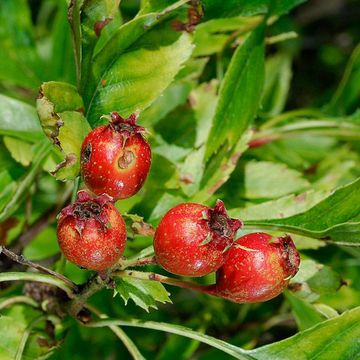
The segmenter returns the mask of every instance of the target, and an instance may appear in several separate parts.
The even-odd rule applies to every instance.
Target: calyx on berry
[[[116,263],[120,258],[124,251],[126,243],[126,228],[124,220],[117,209],[113,204],[114,200],[109,196],[105,194],[98,197],[93,197],[85,191],[79,191],[76,202],[64,208],[59,214],[57,232],[59,245],[66,258],[79,266],[89,269],[101,271],[107,269]]]
[[[216,273],[216,285],[212,286],[213,294],[240,303],[247,303],[267,301],[277,296],[286,288],[290,278],[297,273],[300,261],[299,254],[290,236],[286,235],[282,237],[275,238],[268,234],[264,233],[252,233],[239,238],[228,252],[229,254],[227,261]]]
[[[236,231],[242,226],[242,222],[236,219],[232,219],[228,216],[223,202],[218,200],[213,210],[205,205],[193,203],[185,203],[178,205],[167,212],[160,222],[154,237],[154,250],[158,262],[163,268],[172,273],[180,275],[193,277],[202,276],[217,270],[221,266],[223,265],[228,256],[227,251],[233,243]]]
[[[108,118],[110,122],[109,124],[100,126],[91,131],[85,139],[82,145],[81,154],[81,169],[84,181],[88,188],[95,193],[99,195],[104,193],[108,194],[116,199],[121,199],[129,197],[138,192],[143,185],[149,172],[151,163],[151,151],[150,146],[142,135],[146,130],[142,127],[136,124],[136,114],[129,115],[129,118],[123,118],[116,112],[112,112]]]

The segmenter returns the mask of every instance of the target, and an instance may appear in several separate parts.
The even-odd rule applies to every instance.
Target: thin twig
[[[132,259],[127,260],[123,260],[120,264],[119,270],[123,270],[129,267],[133,267],[150,265],[154,265],[158,264],[155,256],[151,256],[149,257]]]
[[[9,258],[14,261],[20,264],[31,267],[40,271],[41,272],[46,273],[55,277],[63,281],[64,282],[73,289],[77,291],[77,286],[70,280],[66,277],[58,273],[39,264],[33,262],[27,259],[23,256],[22,255],[18,255],[6,248],[2,246],[0,246],[0,254],[2,253]]]

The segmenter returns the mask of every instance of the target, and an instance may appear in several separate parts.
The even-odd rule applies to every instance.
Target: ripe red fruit
[[[105,194],[95,198],[91,197],[86,191],[79,191],[76,202],[68,206],[61,211],[59,215],[57,231],[59,245],[66,258],[77,265],[89,269],[101,271],[107,269],[116,263],[120,258],[124,251],[126,243],[126,226],[122,217],[116,207],[112,205],[113,199]]]
[[[275,238],[268,234],[264,233],[253,233],[244,236],[237,240],[230,250],[228,259],[222,267],[217,271],[216,278],[216,284],[213,288],[216,295],[220,296],[239,303],[247,303],[267,301],[279,295],[286,287],[290,278],[297,273],[300,261],[299,254],[290,236]]]
[[[151,151],[150,146],[141,134],[146,130],[144,128],[136,125],[136,116],[134,113],[127,119],[122,118],[118,113],[114,112],[111,115],[111,120],[110,124],[97,127],[89,133],[82,144],[81,155],[81,169],[84,181],[89,189],[98,195],[105,193],[116,199],[122,199],[130,197],[140,190],[148,175],[151,163]]]
[[[154,239],[154,250],[158,263],[169,272],[180,275],[196,277],[205,275],[218,269],[225,261],[227,257],[227,251],[234,241],[235,232],[243,225],[240,220],[232,219],[228,217],[223,201],[218,200],[214,209],[195,203],[184,203],[177,206],[168,211],[162,219],[156,231]]]

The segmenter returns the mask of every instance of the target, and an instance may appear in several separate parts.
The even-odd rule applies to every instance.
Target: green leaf
[[[126,26],[119,38],[114,37],[121,44],[112,44],[112,38],[107,42],[115,46],[119,55],[110,58],[107,44],[94,61],[95,78],[99,81],[87,109],[89,121],[93,127],[99,124],[101,115],[117,110],[122,116],[127,116],[136,111],[142,110],[149,106],[167,87],[172,81],[192,52],[191,37],[186,33],[179,33],[169,30],[169,22],[159,25],[137,40],[135,44],[122,53],[119,48],[123,51],[127,46],[131,45],[130,41],[137,34],[138,28],[129,28],[130,21]],[[141,31],[144,32],[143,27],[147,22],[143,21]],[[102,55],[106,53],[105,64]],[[114,50],[109,51],[114,56]]]
[[[87,86],[91,71],[92,59],[95,47],[103,29],[113,18],[118,11],[120,0],[90,0],[85,1],[81,9],[80,19],[81,25],[81,52],[82,56],[81,61],[81,93]]]
[[[80,168],[80,151],[82,143],[85,137],[91,130],[90,126],[82,113],[83,109],[83,102],[75,87],[66,83],[54,82],[47,82],[42,85],[40,91],[40,95],[37,101],[37,108],[41,123],[46,134],[61,150],[64,156],[64,160],[60,163],[52,173],[58,179],[62,180],[73,179],[78,175]]]
[[[298,273],[291,279],[289,288],[296,296],[311,302],[318,299],[321,295],[332,294],[339,290],[343,283],[341,276],[329,267],[318,263],[311,259],[302,260]]]
[[[290,304],[293,313],[297,324],[300,331],[305,330],[321,322],[325,319],[316,309],[314,306],[303,300],[295,296],[288,292],[285,293],[286,298]]]
[[[207,160],[225,144],[230,149],[236,144],[238,140],[250,124],[257,112],[260,100],[264,78],[264,46],[263,42],[264,30],[263,26],[261,26],[253,31],[243,44],[237,48],[231,60],[220,89],[218,102],[209,137],[212,141],[207,142],[206,155]]]
[[[33,154],[32,147],[29,143],[12,137],[4,136],[3,140],[6,147],[9,151],[14,159],[20,163],[24,166],[28,166],[31,162],[33,158]]]
[[[325,240],[329,240],[343,245],[360,246],[360,178],[355,181],[334,191],[331,195],[303,213],[298,214],[284,219],[254,220],[250,220],[246,221],[246,226],[268,229],[276,229]]]
[[[267,199],[276,198],[289,194],[302,191],[309,187],[309,182],[302,177],[302,174],[295,170],[288,168],[285,164],[260,161],[250,161],[245,164],[244,175],[244,191],[243,195],[248,199],[267,198]]]
[[[274,56],[267,59],[266,64],[266,71],[261,113],[267,116],[274,116],[280,114],[284,108],[289,90],[292,75],[291,66],[291,58],[288,53],[282,52],[284,53],[279,53]]]
[[[142,308],[148,312],[150,307],[151,308],[157,309],[156,302],[166,303],[171,301],[169,297],[169,294],[161,283],[151,280],[146,280],[130,278],[122,277],[124,278],[116,278],[116,287],[114,291],[114,295],[115,297],[118,293],[124,301],[126,306],[129,299],[132,299],[136,305]]]
[[[285,360],[291,359],[304,360],[315,359],[319,360],[338,359],[355,359],[359,356],[360,350],[360,342],[358,341],[360,337],[360,307],[346,312],[336,318],[325,321],[295,335],[290,338],[247,352],[257,360],[266,360],[270,359]]]
[[[51,355],[58,345],[55,341],[50,345],[51,341],[47,341],[48,346],[46,345],[41,346],[37,340],[41,337],[44,341],[48,337],[45,332],[45,324],[44,320],[42,321],[44,330],[40,332],[33,329],[28,329],[29,324],[23,320],[8,316],[0,316],[0,328],[3,329],[0,341],[0,358],[3,360],[11,360],[16,359],[17,351],[24,336],[28,336],[27,338],[26,345],[22,354],[21,359],[27,360],[40,359],[38,358],[45,359]],[[28,309],[23,309],[28,312]],[[26,333],[31,330],[31,333]],[[40,315],[40,312],[36,312],[39,314]]]
[[[276,15],[278,16],[288,12],[293,8],[306,1],[307,0],[258,0],[254,1],[242,0],[230,0],[223,2],[216,0],[201,0],[201,4],[203,5],[205,15],[205,19],[236,16],[237,15],[250,16],[258,14],[265,14],[269,12],[272,15]]]
[[[235,31],[242,34],[250,31],[256,27],[264,19],[260,16],[256,17],[246,17],[239,16],[235,17],[210,20],[199,24],[196,28],[194,39],[195,48],[193,55],[198,56],[210,55],[222,51],[229,40],[231,32]]]
[[[241,137],[233,149],[229,151],[224,147],[215,155],[207,165],[202,179],[200,185],[200,190],[191,197],[191,201],[201,203],[207,201],[229,178],[236,166],[239,157],[247,150],[249,141],[252,134],[249,130]]]
[[[7,199],[8,200],[0,212],[0,222],[3,221],[12,215],[18,208],[21,204],[24,199],[25,194],[29,191],[29,189],[35,178],[42,164],[45,159],[49,154],[51,150],[51,144],[45,139],[38,144],[34,150],[34,155],[33,162],[30,168],[26,174],[21,178],[17,181],[15,190],[14,185],[10,185],[11,189],[9,189],[12,196]]]
[[[0,45],[2,50],[0,60],[0,80],[4,80],[9,82],[14,85],[32,89],[36,89],[43,79],[46,72],[36,50],[31,18],[31,12],[27,0],[19,0],[15,2],[10,0],[4,0],[0,2],[0,21],[1,25],[0,32]]]
[[[35,109],[35,108],[27,104],[3,95],[0,95],[0,134],[7,135],[28,141],[35,142],[45,138]]]
[[[229,210],[230,216],[240,218],[243,220],[248,220],[275,219],[280,219],[289,217],[299,213],[302,213],[309,209],[327,197],[331,193],[323,191],[316,191],[311,190],[297,195],[288,195],[278,199],[257,204],[248,205],[242,208],[236,208]]]
[[[359,102],[359,95],[360,87],[359,89],[360,77],[360,43],[355,48],[349,60],[342,79],[331,100],[329,104],[325,109],[330,113],[337,115],[343,115],[356,110],[358,106]]]

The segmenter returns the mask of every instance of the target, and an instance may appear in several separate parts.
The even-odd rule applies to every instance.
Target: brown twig
[[[58,273],[39,264],[33,262],[27,259],[23,256],[22,255],[18,255],[6,248],[2,246],[0,246],[0,254],[2,253],[13,261],[23,265],[31,267],[39,271],[53,276],[61,280],[74,290],[77,291],[77,287],[74,283],[64,276]]]

